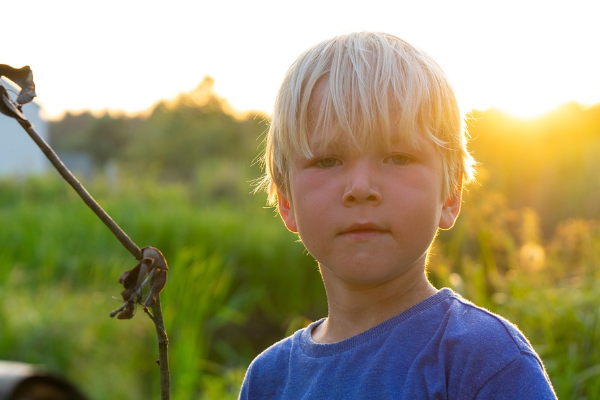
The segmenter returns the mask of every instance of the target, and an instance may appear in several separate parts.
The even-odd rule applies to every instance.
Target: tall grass
[[[465,207],[453,231],[443,233],[436,244],[430,266],[430,277],[440,285],[450,286],[471,300],[509,319],[522,329],[542,358],[560,399],[600,399],[600,241],[600,220],[567,219],[558,224],[549,238],[543,238],[540,217],[530,208],[512,209],[503,195],[475,186],[466,193]]]
[[[235,399],[246,366],[258,352],[305,322],[326,315],[325,298],[316,265],[293,235],[287,233],[272,211],[262,207],[263,200],[247,194],[249,189],[230,185],[206,191],[207,183],[186,186],[125,179],[115,186],[98,179],[88,189],[139,246],[154,246],[162,250],[170,265],[169,280],[161,298],[169,338],[174,399]],[[118,307],[119,276],[136,262],[66,185],[50,175],[21,181],[3,179],[0,184],[0,358],[43,364],[77,382],[93,399],[145,399],[158,397],[157,347],[152,322],[140,309],[132,321],[110,320],[108,313]],[[519,325],[541,355],[561,399],[600,399],[600,303],[599,294],[600,228],[598,221],[582,220],[563,221],[549,240],[539,234],[539,215],[528,209],[510,209],[502,195],[474,187],[467,194],[466,206],[455,229],[441,234],[434,248],[429,270],[430,279],[439,287],[450,286],[468,298],[503,315]]]
[[[255,205],[251,196],[237,204],[205,204],[183,186],[167,185],[161,187],[132,180],[115,192],[99,180],[89,190],[139,246],[152,245],[162,250],[170,264],[169,282],[162,301],[169,336],[174,399],[198,398],[204,388],[227,390],[235,398],[246,363],[264,346],[264,340],[275,341],[286,327],[277,326],[275,331],[244,333],[251,324],[250,316],[269,322],[286,323],[286,311],[323,307],[319,278],[313,262],[303,254],[301,245],[283,231],[270,211]],[[118,277],[136,262],[66,185],[49,175],[21,182],[6,180],[0,182],[0,273],[0,358],[43,364],[74,379],[96,399],[147,399],[157,394],[156,346],[152,324],[140,309],[132,321],[111,320],[107,314],[120,305],[110,297],[119,295]],[[230,377],[232,382],[224,386],[225,378],[216,382],[214,376]],[[304,296],[315,292],[313,300],[301,301]],[[280,269],[271,275],[268,271],[277,264]],[[254,335],[259,335],[263,341],[256,341]]]

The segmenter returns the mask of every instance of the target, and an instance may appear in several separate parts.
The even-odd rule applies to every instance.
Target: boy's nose
[[[363,164],[356,166],[349,171],[348,175],[347,186],[343,196],[344,205],[348,207],[360,204],[379,205],[381,202],[381,193],[375,182],[375,178],[376,172],[370,166]]]

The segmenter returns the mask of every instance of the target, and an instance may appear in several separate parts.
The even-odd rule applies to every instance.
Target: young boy
[[[500,317],[473,305],[449,289],[436,290],[427,279],[425,269],[429,248],[439,229],[451,229],[460,210],[462,186],[473,177],[473,161],[467,150],[464,128],[453,91],[441,69],[429,56],[396,37],[386,34],[362,32],[339,36],[319,44],[302,54],[288,71],[277,98],[265,154],[266,172],[262,186],[268,190],[270,203],[276,206],[287,228],[298,234],[309,253],[318,261],[328,300],[329,315],[265,350],[250,364],[240,394],[241,399],[552,399],[556,398],[540,358],[516,327]]]

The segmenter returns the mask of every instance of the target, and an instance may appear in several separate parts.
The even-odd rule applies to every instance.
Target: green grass
[[[170,345],[173,399],[235,399],[247,364],[257,353],[303,322],[326,315],[325,298],[316,265],[293,235],[287,232],[271,209],[262,208],[263,199],[230,188],[228,197],[216,200],[196,186],[162,185],[125,179],[116,190],[100,180],[89,185],[89,190],[139,246],[154,246],[162,250],[170,265],[169,280],[161,298]],[[121,290],[117,281],[122,272],[133,267],[136,262],[65,183],[51,175],[21,181],[1,180],[0,190],[0,359],[38,363],[67,376],[95,399],[141,399],[158,398],[157,346],[153,324],[140,308],[132,320],[121,321],[109,318],[109,313],[121,304],[116,300]],[[430,267],[430,277],[437,286],[450,286],[468,298],[499,313],[519,325],[542,356],[560,399],[600,399],[600,271],[600,224],[596,221],[565,221],[551,238],[536,237],[536,221],[531,211],[510,209],[499,195],[474,188],[468,194],[459,224],[450,232],[443,233],[435,245]],[[525,244],[536,242],[546,255],[542,266],[532,266],[520,253]]]
[[[121,273],[135,265],[135,261],[66,184],[52,177],[43,177],[21,182],[6,180],[0,183],[0,289],[4,299],[0,304],[0,358],[44,364],[51,369],[65,374],[97,399],[144,399],[156,397],[158,392],[155,333],[150,320],[140,309],[131,321],[119,321],[107,315],[121,304],[114,300],[122,289],[117,281]],[[301,293],[320,290],[319,278],[313,262],[303,254],[301,245],[283,231],[271,212],[258,206],[197,203],[183,186],[171,185],[159,188],[142,184],[112,192],[101,182],[96,182],[89,190],[139,246],[152,245],[162,250],[170,265],[168,288],[161,297],[169,339],[174,399],[199,398],[203,392],[228,391],[235,399],[245,367],[252,357],[265,346],[265,340],[274,341],[280,337],[278,330],[269,332],[258,342],[244,334],[244,327],[251,315],[280,324],[286,320],[285,313],[295,309],[303,310],[298,299]],[[310,282],[291,290],[284,286],[274,287],[276,281],[284,276],[294,282]],[[278,264],[295,269],[268,276],[269,267]],[[290,292],[294,297],[287,308],[282,302]],[[323,299],[319,292],[313,303]],[[255,202],[248,194],[247,204]]]

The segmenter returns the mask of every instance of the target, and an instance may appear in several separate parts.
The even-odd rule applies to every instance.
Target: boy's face
[[[433,143],[424,140],[418,149],[395,143],[391,149],[373,143],[357,153],[340,144],[332,144],[324,151],[319,150],[319,131],[314,131],[311,137],[311,148],[314,156],[311,160],[300,156],[292,160],[289,191],[286,195],[279,192],[279,211],[288,229],[298,233],[306,248],[319,263],[324,279],[354,284],[377,285],[402,277],[408,271],[424,270],[428,249],[439,228],[448,229],[453,225],[460,209],[460,189],[448,200],[441,199],[443,175],[442,160]]]

